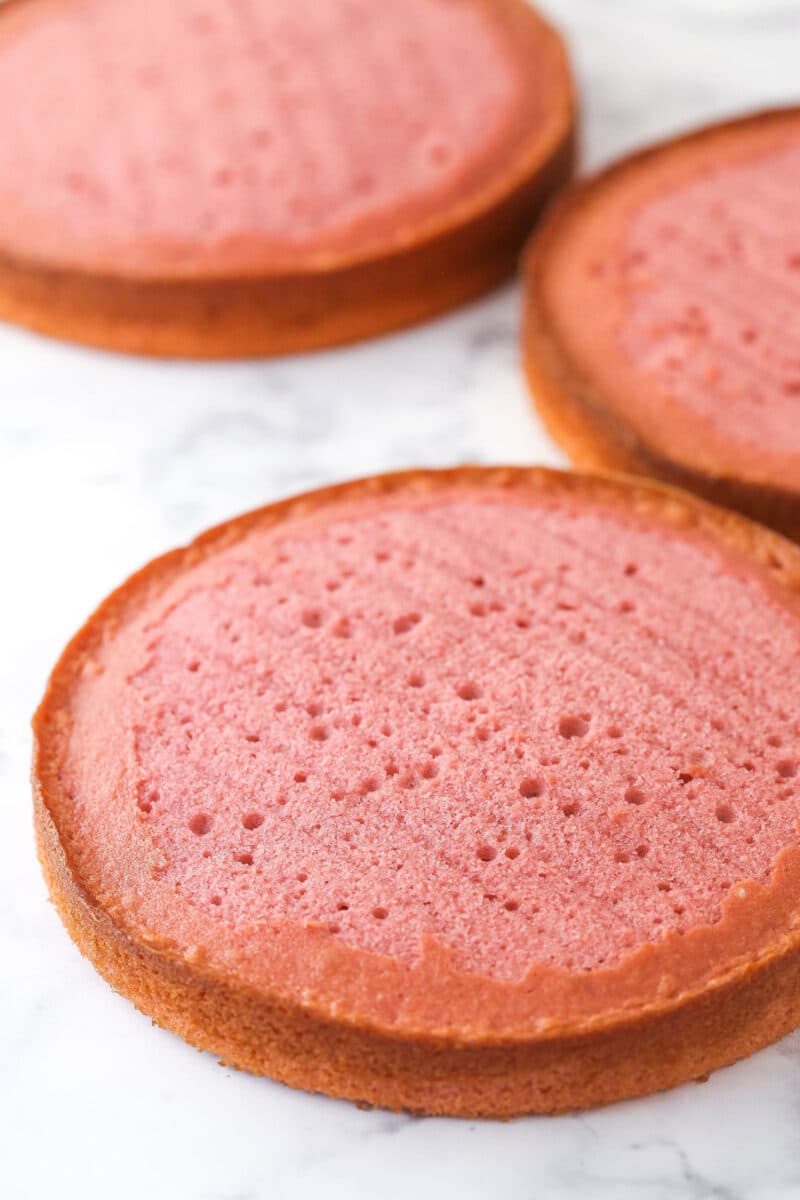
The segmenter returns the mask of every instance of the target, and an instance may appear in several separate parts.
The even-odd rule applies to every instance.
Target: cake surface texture
[[[464,468],[378,477],[289,500],[231,522],[143,569],[108,599],[65,650],[35,721],[34,793],[39,852],[54,901],[73,938],[114,986],[160,1023],[231,1063],[302,1087],[398,1109],[472,1115],[565,1110],[636,1095],[698,1076],[769,1042],[800,1023],[798,799],[800,731],[795,702],[800,674],[800,551],[776,535],[669,489],[637,482],[521,469]]]
[[[643,471],[688,486],[800,538],[800,244],[796,208],[800,179],[800,111],[787,109],[714,126],[635,155],[573,189],[534,238],[527,259],[525,352],[532,388],[543,417],[578,463]]]
[[[265,353],[351,338],[425,316],[485,288],[513,269],[513,258],[545,195],[568,174],[571,153],[572,97],[566,61],[558,38],[522,0],[408,0],[380,6],[369,0],[171,0],[15,0],[0,17],[0,313],[65,335],[151,353]],[[450,279],[424,277],[448,266]]]

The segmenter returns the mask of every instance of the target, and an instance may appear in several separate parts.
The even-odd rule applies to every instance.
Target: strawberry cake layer
[[[58,777],[70,800],[60,817],[74,868],[111,910],[215,965],[236,966],[246,980],[292,990],[292,968],[257,956],[281,927],[287,947],[313,930],[348,954],[415,968],[432,944],[446,949],[455,970],[514,989],[540,967],[578,975],[618,967],[632,954],[703,927],[724,927],[729,904],[745,886],[767,885],[781,853],[797,844],[800,735],[796,699],[800,678],[800,619],[741,556],[702,535],[591,492],[477,487],[468,484],[331,502],[314,514],[262,525],[257,518],[147,589],[140,588],[87,657],[69,695],[69,725]],[[336,999],[335,975],[324,987]]]
[[[563,88],[563,65],[554,60],[551,39],[517,0],[411,0],[383,5],[370,0],[169,0],[25,0],[0,16],[0,253],[27,262],[137,278],[249,273],[350,260],[403,245],[463,207],[483,203],[504,174],[526,169],[522,160],[553,117],[552,88]]]
[[[533,387],[547,420],[578,461],[635,467],[687,484],[800,535],[800,240],[795,202],[800,186],[800,112],[787,110],[707,129],[634,156],[575,189],[534,243],[529,261],[527,357]]]

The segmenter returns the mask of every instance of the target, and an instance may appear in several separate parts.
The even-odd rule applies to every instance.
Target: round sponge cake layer
[[[63,658],[38,719],[40,783],[72,878],[126,937],[249,995],[397,1037],[481,1042],[551,1035],[655,1005],[673,1005],[794,933],[796,894],[787,883],[796,864],[800,735],[794,701],[800,676],[800,613],[788,586],[797,558],[780,540],[661,492],[532,472],[463,472],[398,477],[340,489],[245,518],[140,574],[107,604]],[[226,1053],[245,1065],[338,1093],[398,1102],[379,1085],[302,1077],[263,1059],[263,1046]],[[438,1101],[445,1111],[505,1111],[553,1105],[534,1096],[487,1099]],[[418,1080],[402,1104],[437,1108]],[[192,1039],[226,1052],[212,1031],[191,1030]]]
[[[411,0],[379,6],[368,0],[241,0],[216,6],[197,0],[24,0],[0,17],[0,253],[19,266],[146,285],[214,279],[218,284],[281,274],[329,272],[409,250],[491,209],[525,184],[528,225],[536,211],[531,179],[563,146],[570,124],[569,86],[557,39],[520,0]]]
[[[794,202],[800,183],[800,113],[787,110],[707,129],[629,159],[577,190],[535,242],[530,259],[528,357],[533,384],[546,411],[579,460],[597,457],[680,479],[769,520],[800,534],[800,421],[800,329],[795,318],[800,291],[800,247]],[[575,403],[585,412],[572,431],[568,413]],[[551,388],[569,393],[559,404]]]

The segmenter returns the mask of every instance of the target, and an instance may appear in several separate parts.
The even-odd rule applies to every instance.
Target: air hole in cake
[[[772,734],[767,737],[766,741],[769,746],[773,748],[779,748],[782,744],[782,740],[779,735]]]
[[[544,780],[540,777],[527,777],[522,780],[519,789],[520,795],[526,798],[532,798],[541,796],[544,792],[545,788]]]
[[[137,787],[137,806],[143,812],[149,814],[152,810],[153,805],[159,801],[159,792],[157,788],[141,784]]]
[[[303,883],[307,881],[308,877],[307,873],[304,871],[298,871],[295,877],[298,882]]]
[[[321,610],[316,608],[310,608],[304,610],[301,615],[302,622],[306,627],[315,629],[320,627],[323,622],[323,615]]]
[[[438,766],[432,762],[428,762],[423,765],[420,772],[423,778],[429,780],[435,778],[439,772]]]
[[[504,903],[504,907],[506,911],[510,912],[514,912],[518,911],[519,907],[519,903],[515,900],[509,900]]]
[[[624,570],[624,574],[629,577],[636,575],[638,571],[638,566],[634,563],[630,562],[625,565]]]
[[[407,633],[417,625],[421,619],[420,614],[413,612],[399,617],[394,621],[393,626],[394,633],[398,635]]]
[[[457,694],[463,701],[473,701],[479,699],[482,695],[482,691],[478,685],[473,681],[469,681],[459,686],[457,690]]]
[[[248,140],[253,147],[257,149],[266,149],[273,141],[273,136],[268,128],[262,127],[258,127],[251,130],[248,136]]]
[[[215,906],[220,906],[222,902],[221,895],[215,894],[210,897],[210,903]]]
[[[240,852],[235,855],[235,861],[243,865],[250,866],[253,864],[253,857],[251,853],[247,852]]]
[[[635,853],[640,859],[646,857],[649,852],[649,848],[647,844],[643,843],[637,845]]]
[[[353,190],[356,195],[363,196],[370,196],[376,187],[376,181],[374,176],[365,172],[363,172],[353,177],[352,184]]]
[[[589,721],[587,717],[576,715],[567,715],[560,718],[558,725],[558,731],[561,737],[565,739],[580,738],[584,737],[588,731],[589,727]]]
[[[486,616],[488,611],[485,605],[481,603],[474,603],[470,605],[469,611],[471,615],[481,618]]]
[[[571,817],[577,814],[579,810],[579,805],[577,801],[571,801],[561,805],[561,811],[565,817]]]
[[[433,142],[428,149],[428,156],[432,165],[439,167],[446,165],[450,161],[451,155],[451,151],[448,145],[442,142]]]
[[[493,861],[497,855],[497,849],[493,846],[486,843],[479,845],[476,851],[476,855],[479,860],[486,863]]]
[[[334,624],[332,632],[337,638],[347,639],[352,636],[352,626],[350,620],[346,617],[342,617]]]
[[[187,670],[192,673],[197,672],[200,666],[199,660],[195,660],[190,661],[187,665]]]
[[[242,819],[242,823],[245,829],[250,830],[254,830],[263,825],[265,817],[262,813],[256,811],[252,811],[245,814]]]
[[[211,816],[205,813],[195,813],[191,818],[189,822],[189,828],[192,833],[198,836],[203,836],[209,833],[212,827],[213,822]]]
[[[245,734],[245,740],[252,744],[256,744],[260,742],[260,735],[256,733]]]
[[[381,906],[377,906],[372,909],[372,915],[375,919],[380,921],[385,920],[388,916],[388,910]]]
[[[782,778],[792,778],[796,776],[798,769],[798,762],[794,759],[784,758],[777,763],[777,769],[778,775]]]
[[[296,783],[303,784],[307,782],[308,777],[308,773],[304,771],[296,771],[293,778]]]
[[[311,727],[310,732],[310,738],[315,741],[322,742],[328,740],[330,733],[327,726],[320,724],[316,724]]]
[[[509,860],[513,860],[519,857],[520,852],[518,848],[514,846],[508,846],[505,850],[505,857],[509,859]]]
[[[630,787],[625,790],[624,797],[625,801],[630,804],[636,806],[640,806],[644,804],[646,800],[645,794],[639,787]]]
[[[424,686],[424,675],[420,672],[413,672],[408,678],[408,685],[413,688],[420,688]]]

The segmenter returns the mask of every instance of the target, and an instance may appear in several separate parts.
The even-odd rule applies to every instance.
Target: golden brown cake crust
[[[544,297],[543,280],[547,274],[550,252],[568,227],[604,188],[632,169],[685,146],[695,145],[735,131],[766,127],[800,115],[800,107],[765,111],[702,128],[648,148],[616,162],[589,179],[577,182],[554,203],[525,250],[522,343],[524,366],[537,411],[554,439],[563,447],[577,466],[592,470],[619,471],[649,475],[679,487],[688,488],[711,502],[734,508],[745,515],[768,524],[795,540],[800,540],[800,489],[790,490],[759,477],[746,478],[729,474],[721,464],[717,469],[702,469],[676,456],[673,449],[651,444],[643,433],[621,418],[591,378],[573,361],[559,336]]]
[[[212,967],[200,954],[171,944],[95,893],[76,865],[68,831],[70,802],[59,772],[70,730],[71,697],[97,648],[141,601],[159,593],[180,571],[244,536],[248,531],[348,501],[399,494],[404,497],[457,488],[566,496],[577,494],[656,519],[691,536],[713,537],[791,609],[800,610],[800,550],[771,532],[677,491],[640,480],[552,472],[541,469],[464,467],[455,470],[406,472],[333,487],[270,506],[227,523],[147,566],[108,598],[68,646],[55,670],[34,722],[33,790],[38,852],[53,900],[72,938],[113,986],[159,1023],[231,1064],[301,1087],[386,1107],[432,1113],[506,1117],[525,1112],[557,1112],[639,1095],[692,1079],[764,1046],[800,1024],[800,849],[783,850],[765,887],[750,880],[732,889],[719,923],[638,947],[613,968],[578,974],[535,966],[520,983],[507,984],[458,971],[444,947],[428,946],[415,966],[339,945],[320,929],[291,942],[300,984],[306,970],[311,986],[281,989],[242,983],[235,972]],[[387,1003],[395,993],[406,1001],[401,1020]],[[335,980],[336,1005],[325,984]],[[542,1011],[561,1015],[533,1020]]]
[[[547,199],[570,178],[574,164],[576,103],[566,51],[558,34],[523,0],[482,0],[519,55],[535,45],[553,79],[546,111],[511,152],[505,143],[496,147],[485,169],[485,184],[465,199],[456,191],[438,214],[397,237],[344,246],[296,269],[255,267],[252,274],[196,271],[161,277],[104,271],[86,272],[21,258],[0,248],[0,318],[53,336],[112,350],[155,356],[207,359],[285,354],[348,343],[419,322],[478,296],[514,272],[522,244]],[[514,119],[519,128],[526,118],[525,103]],[[15,0],[10,10],[29,2]]]

